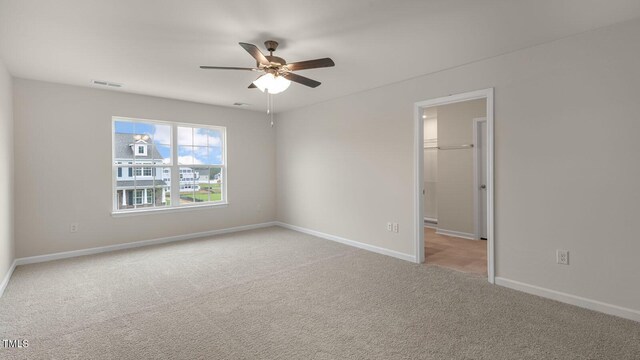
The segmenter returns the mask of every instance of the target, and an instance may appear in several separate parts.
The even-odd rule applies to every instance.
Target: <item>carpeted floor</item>
[[[437,267],[413,264],[276,227],[190,241],[18,267],[0,303],[0,339],[28,339],[29,347],[21,349],[0,349],[1,359],[398,359],[640,359],[640,324],[488,284],[484,278]]]

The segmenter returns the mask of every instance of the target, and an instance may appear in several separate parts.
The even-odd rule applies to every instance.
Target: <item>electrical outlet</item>
[[[392,231],[393,228],[391,227],[393,226],[391,222],[388,222],[387,225],[387,231]]]
[[[79,224],[77,223],[71,223],[70,226],[70,232],[73,233],[74,233],[78,232]]]
[[[399,227],[398,223],[393,223],[393,232],[398,233],[399,231]]]
[[[569,265],[569,252],[568,250],[564,250],[558,249],[557,252],[557,263],[560,264],[565,265]]]

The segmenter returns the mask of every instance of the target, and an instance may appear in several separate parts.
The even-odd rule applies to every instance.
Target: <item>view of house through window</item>
[[[113,118],[113,167],[114,185],[113,194],[114,211],[126,211],[139,209],[180,207],[211,203],[225,203],[224,173],[225,167],[225,128],[219,127],[119,118]]]

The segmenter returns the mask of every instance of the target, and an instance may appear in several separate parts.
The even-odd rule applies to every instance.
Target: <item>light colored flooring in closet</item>
[[[487,242],[483,240],[470,240],[437,234],[435,229],[425,227],[425,245],[426,263],[429,265],[436,265],[464,272],[487,276]]]

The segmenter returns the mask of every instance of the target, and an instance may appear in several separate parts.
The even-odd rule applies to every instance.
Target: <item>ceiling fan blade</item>
[[[309,69],[327,67],[332,67],[336,65],[331,58],[323,58],[321,59],[310,60],[291,63],[286,65],[290,71],[295,71]]]
[[[259,70],[254,68],[238,67],[230,67],[210,66],[200,66],[201,69],[213,69],[232,70],[241,70],[254,71]]]
[[[320,85],[321,83],[312,79],[289,72],[281,75],[282,76],[289,80],[314,88]]]
[[[245,49],[251,56],[255,58],[258,63],[264,65],[269,65],[270,63],[258,48],[258,47],[252,44],[244,43],[240,42],[239,45]]]

